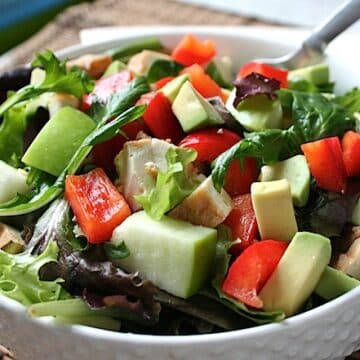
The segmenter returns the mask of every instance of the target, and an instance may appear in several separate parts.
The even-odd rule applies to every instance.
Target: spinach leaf
[[[241,141],[222,154],[215,160],[212,175],[215,187],[218,191],[223,185],[226,172],[231,162],[235,159],[241,161],[246,157],[253,157],[258,159],[265,163],[269,163],[285,159],[297,154],[301,153],[300,145],[306,142],[314,141],[323,138],[333,136],[342,136],[346,130],[353,129],[355,125],[355,119],[341,106],[329,100],[322,95],[317,93],[306,93],[282,89],[277,92],[283,107],[292,112],[293,124],[287,130],[273,129],[248,134],[247,138]]]
[[[348,111],[352,114],[356,112],[360,112],[360,89],[358,88],[354,88],[354,89],[345,94],[346,95],[336,97],[334,101],[338,104],[344,107]]]
[[[96,128],[88,136],[83,142],[74,155],[67,166],[53,184],[42,183],[40,187],[29,193],[24,195],[19,195],[8,202],[0,205],[0,217],[4,216],[19,215],[28,213],[38,209],[46,205],[55,199],[62,193],[66,176],[76,173],[90,152],[93,146],[89,145],[94,138],[96,134],[99,135],[99,130],[106,125],[105,132],[108,139],[112,133],[114,137],[118,131],[117,127],[111,127],[111,122],[107,123],[108,119],[121,113],[129,108],[143,93],[147,92],[148,88],[145,78],[138,78],[133,81],[119,93],[110,97],[109,101],[104,104],[100,102],[96,101],[92,109],[92,116],[97,122]],[[126,117],[119,117],[116,121],[121,121],[121,124],[128,122],[127,116],[134,120],[134,114],[140,109],[129,111]]]
[[[159,220],[165,213],[173,208],[178,204],[196,188],[199,184],[199,182],[188,176],[187,168],[190,163],[195,160],[197,155],[193,149],[173,147],[167,151],[166,156],[168,167],[167,171],[158,173],[155,187],[147,194],[135,196],[135,198],[143,207],[146,212],[153,218]]]
[[[154,37],[149,37],[151,38],[146,38],[136,42],[131,43],[109,51],[109,54],[112,56],[113,60],[119,60],[123,62],[127,62],[131,56],[143,50],[152,50],[156,51],[163,50],[164,47],[158,38]]]
[[[54,54],[51,51],[47,50],[42,53],[37,54],[32,66],[41,66],[45,71],[45,78],[41,84],[35,85],[27,85],[19,90],[0,105],[0,119],[6,111],[19,102],[25,101],[38,96],[46,92],[62,92],[71,94],[79,98],[81,98],[83,94],[90,92],[92,90],[94,83],[87,75],[84,71],[78,68],[73,68],[69,71],[66,70],[66,66],[64,62],[60,62]]]
[[[153,83],[165,77],[170,76],[176,77],[184,67],[183,65],[174,61],[162,59],[158,59],[153,62],[148,72],[147,77],[149,83]]]
[[[12,166],[18,167],[19,163],[19,159],[23,153],[23,139],[26,128],[27,123],[26,112],[26,105],[21,105],[12,108],[5,112],[3,121],[0,126],[0,159]]]
[[[328,93],[333,93],[334,88],[335,84],[334,82],[330,82],[319,85],[316,85],[302,78],[296,78],[290,81],[289,80],[289,84],[288,89],[293,90],[304,92],[309,92]]]

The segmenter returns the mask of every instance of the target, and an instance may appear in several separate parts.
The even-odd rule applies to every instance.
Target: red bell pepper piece
[[[224,223],[225,225],[229,226],[232,232],[232,238],[235,242],[238,238],[241,242],[232,246],[230,250],[231,253],[236,255],[248,247],[255,242],[258,234],[258,228],[254,210],[252,205],[251,196],[250,194],[243,194],[245,195],[240,195],[233,198],[233,202],[234,206],[228,217],[226,219]]]
[[[306,158],[310,168],[311,173],[315,179],[318,186],[325,190],[344,193],[346,189],[347,174],[346,173],[340,141],[338,137],[329,137],[313,142],[302,144],[301,148]]]
[[[360,176],[360,134],[356,132],[352,131],[347,131],[343,137],[342,142],[343,158],[347,175],[351,177],[354,176]]]
[[[241,140],[240,136],[233,132],[225,129],[207,129],[196,131],[187,136],[180,142],[179,146],[194,148],[198,152],[197,160],[202,161],[211,162],[217,158],[222,153]],[[246,158],[244,162],[244,168],[242,169],[239,162],[235,160],[230,164],[225,177],[225,183],[224,187],[231,196],[242,195],[250,192],[251,183],[256,180],[258,173],[257,165],[254,159]]]
[[[94,162],[96,166],[103,168],[108,171],[112,171],[115,170],[114,161],[115,156],[121,151],[125,142],[129,140],[134,140],[140,131],[147,132],[147,128],[141,120],[136,120],[121,127],[122,131],[126,133],[128,137],[128,139],[121,135],[117,135],[111,139],[104,142],[100,144],[95,145],[92,151],[92,157]]]
[[[216,52],[216,48],[214,42],[210,40],[201,41],[195,37],[191,34],[186,34],[182,39],[178,45],[176,46],[171,55],[174,60],[184,65],[185,66],[189,66],[196,63],[201,64],[205,63],[211,60],[215,56]]]
[[[244,77],[252,73],[258,73],[266,77],[280,81],[280,87],[284,88],[288,87],[288,71],[284,69],[276,68],[272,66],[262,63],[250,62],[241,67],[237,76],[237,78]]]
[[[187,68],[183,69],[181,73],[188,73],[191,82],[194,87],[203,97],[207,98],[212,97],[219,96],[226,101],[225,96],[220,87],[210,76],[206,74],[203,68],[199,64],[195,64]]]
[[[147,101],[147,107],[143,115],[143,119],[145,123],[155,137],[162,139],[170,139],[175,145],[183,138],[184,134],[180,124],[175,116],[172,111],[172,107],[171,103],[167,97],[161,92],[156,92],[146,98],[142,98],[143,103]]]
[[[96,244],[104,242],[110,239],[114,229],[130,215],[131,211],[127,203],[121,194],[120,194],[101,168],[97,168],[83,175],[71,175],[66,178],[65,185],[65,198],[69,203],[82,230],[85,234],[89,243]]]
[[[256,308],[262,308],[263,304],[258,294],[275,269],[289,244],[285,242],[272,240],[264,240],[255,243],[246,248],[236,259],[231,266],[225,279],[222,285],[222,291],[226,294],[247,305]]]
[[[170,76],[166,76],[168,77],[165,77],[155,82],[155,87],[157,90],[162,88],[164,86],[169,82],[175,78],[176,77]]]
[[[110,95],[114,93],[118,92],[127,84],[133,79],[131,72],[127,70],[122,71],[114,74],[105,78],[100,78],[102,79],[97,80],[95,86],[93,90],[90,94],[84,94],[82,101],[82,110],[87,111],[91,107],[92,103],[92,98],[94,94],[103,101],[105,102]]]
[[[222,153],[241,140],[241,137],[237,134],[231,131],[225,129],[219,128],[221,129],[210,128],[212,129],[199,130],[192,133],[184,138],[179,144],[178,146],[194,148],[197,152],[197,160],[211,162],[215,159]]]

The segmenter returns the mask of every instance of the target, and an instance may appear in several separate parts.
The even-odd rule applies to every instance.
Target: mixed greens
[[[0,106],[0,293],[26,306],[30,317],[52,316],[60,324],[79,324],[118,331],[151,334],[197,334],[233,330],[279,321],[322,304],[360,285],[359,249],[360,245],[360,91],[356,88],[337,96],[326,64],[289,71],[257,63],[245,64],[233,79],[231,59],[217,56],[215,44],[211,40],[201,41],[188,33],[170,53],[157,38],[151,38],[100,54],[88,54],[68,62],[61,62],[50,50],[37,55],[30,68],[0,76],[0,97],[5,99]]]

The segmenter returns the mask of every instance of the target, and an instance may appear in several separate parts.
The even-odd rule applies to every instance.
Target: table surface
[[[90,3],[85,3],[69,8],[34,36],[10,52],[7,67],[25,63],[31,60],[35,52],[47,49],[56,50],[79,43],[79,29],[102,26],[153,25],[221,25],[229,26],[240,25],[275,25],[270,23],[259,22],[255,19],[220,12],[170,0],[100,0]],[[355,353],[347,359],[360,360],[360,353]],[[16,357],[16,349],[11,349],[15,355]],[[0,359],[2,354],[0,344]]]

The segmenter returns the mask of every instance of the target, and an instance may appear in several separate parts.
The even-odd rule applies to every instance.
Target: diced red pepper
[[[168,76],[166,77],[165,77],[155,82],[155,87],[157,90],[162,88],[164,86],[169,82],[175,78],[172,76]]]
[[[155,137],[162,139],[170,139],[175,145],[184,137],[184,133],[177,119],[172,111],[172,107],[171,103],[167,97],[161,92],[157,92],[147,99],[148,100],[147,107],[143,115],[143,119],[145,123]]]
[[[203,68],[199,64],[195,64],[191,66],[182,70],[182,73],[188,73],[191,82],[194,87],[203,97],[207,98],[211,97],[220,96],[224,100],[225,95],[220,87],[210,76],[206,74]]]
[[[131,72],[127,70],[122,71],[114,74],[105,78],[100,78],[102,79],[97,80],[95,86],[93,90],[90,94],[84,94],[82,101],[82,110],[87,111],[91,107],[92,103],[92,98],[94,94],[103,101],[105,102],[110,95],[119,91],[133,79]]]
[[[89,243],[96,244],[110,240],[113,230],[129,216],[131,215],[131,211],[127,203],[121,194],[120,194],[101,168],[97,168],[83,175],[72,175],[67,177],[65,183],[65,197],[72,209],[79,225],[86,236]]]
[[[94,162],[96,166],[103,168],[108,171],[113,171],[115,168],[114,163],[114,159],[116,155],[120,152],[123,147],[124,143],[129,140],[134,140],[140,131],[147,132],[147,128],[141,120],[137,120],[122,126],[122,131],[126,133],[128,137],[128,139],[121,135],[117,135],[111,139],[100,144],[95,145],[92,151],[92,157]]]
[[[352,131],[347,131],[344,136],[342,140],[343,159],[347,175],[350,177],[355,176],[360,176],[360,134],[356,132]]]
[[[191,34],[186,34],[182,39],[173,51],[171,55],[174,60],[184,65],[185,66],[189,66],[196,63],[203,64],[211,60],[215,56],[216,52],[216,48],[214,42],[210,40],[201,41],[195,37]]]
[[[318,186],[324,190],[343,193],[346,189],[347,176],[345,167],[343,157],[340,141],[338,137],[329,137],[313,142],[302,144],[301,148],[306,158],[310,168],[311,173],[315,179]]]
[[[272,240],[264,240],[255,243],[246,248],[236,259],[231,266],[225,279],[222,285],[222,291],[228,295],[249,306],[260,309],[263,305],[262,301],[258,296],[258,294],[272,274],[289,244],[285,242]]]
[[[233,160],[228,169],[225,176],[225,182],[224,187],[227,192],[233,197],[237,195],[241,195],[249,193],[251,185],[257,179],[259,170],[257,164],[255,160],[251,158],[245,158],[243,168],[238,160]]]
[[[241,140],[240,136],[234,132],[225,129],[219,128],[221,129],[210,128],[212,129],[199,130],[192,133],[186,136],[179,144],[178,146],[194,148],[197,152],[197,160],[211,162],[215,159],[222,153]]]
[[[284,69],[276,68],[272,66],[266,64],[254,62],[250,62],[241,67],[237,76],[237,78],[244,77],[252,73],[258,73],[266,77],[280,81],[280,87],[284,88],[288,87],[288,71]]]
[[[248,247],[255,242],[258,235],[258,228],[254,210],[252,205],[251,196],[250,194],[243,194],[245,195],[240,195],[233,198],[233,202],[234,206],[228,217],[226,219],[224,223],[225,225],[229,226],[232,232],[232,237],[234,241],[239,239],[241,243],[238,243],[231,247],[230,252],[236,255]]]

